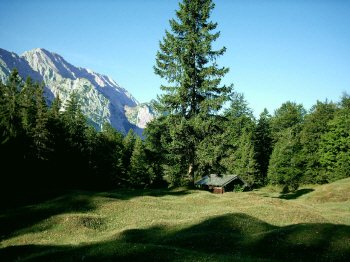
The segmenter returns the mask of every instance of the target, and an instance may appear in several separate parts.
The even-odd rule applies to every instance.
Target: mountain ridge
[[[1,81],[6,83],[12,71],[15,67],[18,69],[20,77],[24,79],[29,75],[35,80],[40,82],[45,81],[45,94],[48,105],[50,105],[58,93],[64,105],[72,92],[77,93],[82,105],[82,110],[87,119],[89,124],[100,130],[105,122],[109,122],[116,130],[127,133],[131,127],[138,135],[142,135],[144,129],[147,123],[157,115],[152,113],[155,110],[148,110],[148,114],[140,113],[139,117],[146,116],[140,121],[131,121],[127,115],[127,109],[134,108],[133,111],[137,112],[138,108],[144,110],[145,107],[151,107],[151,103],[146,103],[140,104],[126,89],[119,85],[109,76],[98,73],[93,70],[75,66],[66,61],[62,56],[54,52],[51,52],[43,48],[39,48],[24,52],[21,56],[13,52],[0,48],[0,77]]]

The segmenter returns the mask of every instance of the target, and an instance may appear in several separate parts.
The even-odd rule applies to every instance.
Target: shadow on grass
[[[159,197],[169,195],[182,196],[187,194],[191,194],[191,191],[179,188],[169,189],[127,190],[119,190],[107,192],[76,191],[61,190],[57,190],[26,193],[21,193],[11,196],[3,197],[0,202],[0,241],[26,233],[33,232],[37,232],[47,230],[55,225],[48,223],[41,225],[43,221],[51,217],[62,214],[77,213],[75,212],[83,213],[90,212],[96,208],[93,202],[93,198],[98,197],[103,197],[122,200],[126,200],[137,197],[144,196],[148,196]]]
[[[13,204],[16,208],[0,210],[0,241],[26,233],[31,232],[36,232],[46,230],[54,225],[50,224],[40,226],[36,226],[41,222],[53,216],[61,214],[77,212],[88,212],[94,210],[95,207],[92,201],[93,194],[88,192],[75,191],[67,194],[67,191],[58,191],[55,192],[37,193],[33,196],[32,194],[27,194],[28,200],[22,200]],[[30,203],[33,205],[22,206],[24,203]],[[27,196],[23,194],[21,198],[25,198]],[[9,203],[7,209],[11,206]],[[39,205],[34,205],[40,203]]]
[[[173,196],[182,196],[187,195],[193,193],[189,190],[184,188],[169,188],[167,189],[141,189],[137,190],[125,189],[119,189],[114,191],[104,192],[99,193],[98,195],[101,196],[109,198],[124,200],[133,199],[131,198],[146,196],[159,197],[168,196],[166,195]]]
[[[236,213],[211,218],[198,224],[182,230],[177,230],[165,224],[155,226],[145,229],[132,229],[123,231],[112,240],[106,242],[88,243],[76,246],[53,246],[33,245],[13,246],[0,249],[0,257],[7,259],[4,261],[15,261],[21,259],[27,261],[238,261],[350,261],[350,227],[345,225],[323,224],[300,224],[282,227],[274,226],[246,214]]]
[[[277,198],[279,198],[289,200],[298,198],[303,195],[310,193],[314,191],[314,189],[300,189],[298,190],[297,190],[293,192],[281,194],[282,195]]]

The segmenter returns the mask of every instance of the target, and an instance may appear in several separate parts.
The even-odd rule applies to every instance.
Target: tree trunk
[[[192,161],[189,165],[188,176],[188,186],[191,188],[195,187],[194,186],[194,170],[193,165],[194,165]]]

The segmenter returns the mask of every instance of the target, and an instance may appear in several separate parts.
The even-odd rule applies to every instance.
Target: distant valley
[[[45,94],[48,105],[51,104],[55,96],[59,95],[64,104],[72,93],[77,93],[81,103],[83,112],[86,117],[89,124],[100,130],[104,123],[108,122],[117,130],[126,133],[132,128],[137,134],[141,136],[147,123],[161,114],[153,108],[154,99],[149,103],[140,104],[126,89],[119,85],[111,77],[92,71],[92,70],[74,66],[69,63],[59,54],[40,48],[29,51],[20,56],[12,52],[0,48],[0,78],[2,82],[6,83],[13,69],[17,68],[21,77],[25,79],[29,74],[34,80],[45,81]]]

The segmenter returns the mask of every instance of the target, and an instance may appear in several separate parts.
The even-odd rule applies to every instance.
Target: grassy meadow
[[[106,192],[73,191],[59,192],[40,192],[18,198],[12,195],[2,199],[3,204],[0,210],[0,261],[350,261],[350,179],[344,179],[328,185],[303,187],[293,193],[282,194],[279,188],[267,187],[249,192],[239,193],[212,194],[205,191],[181,188],[158,190],[118,190]]]

